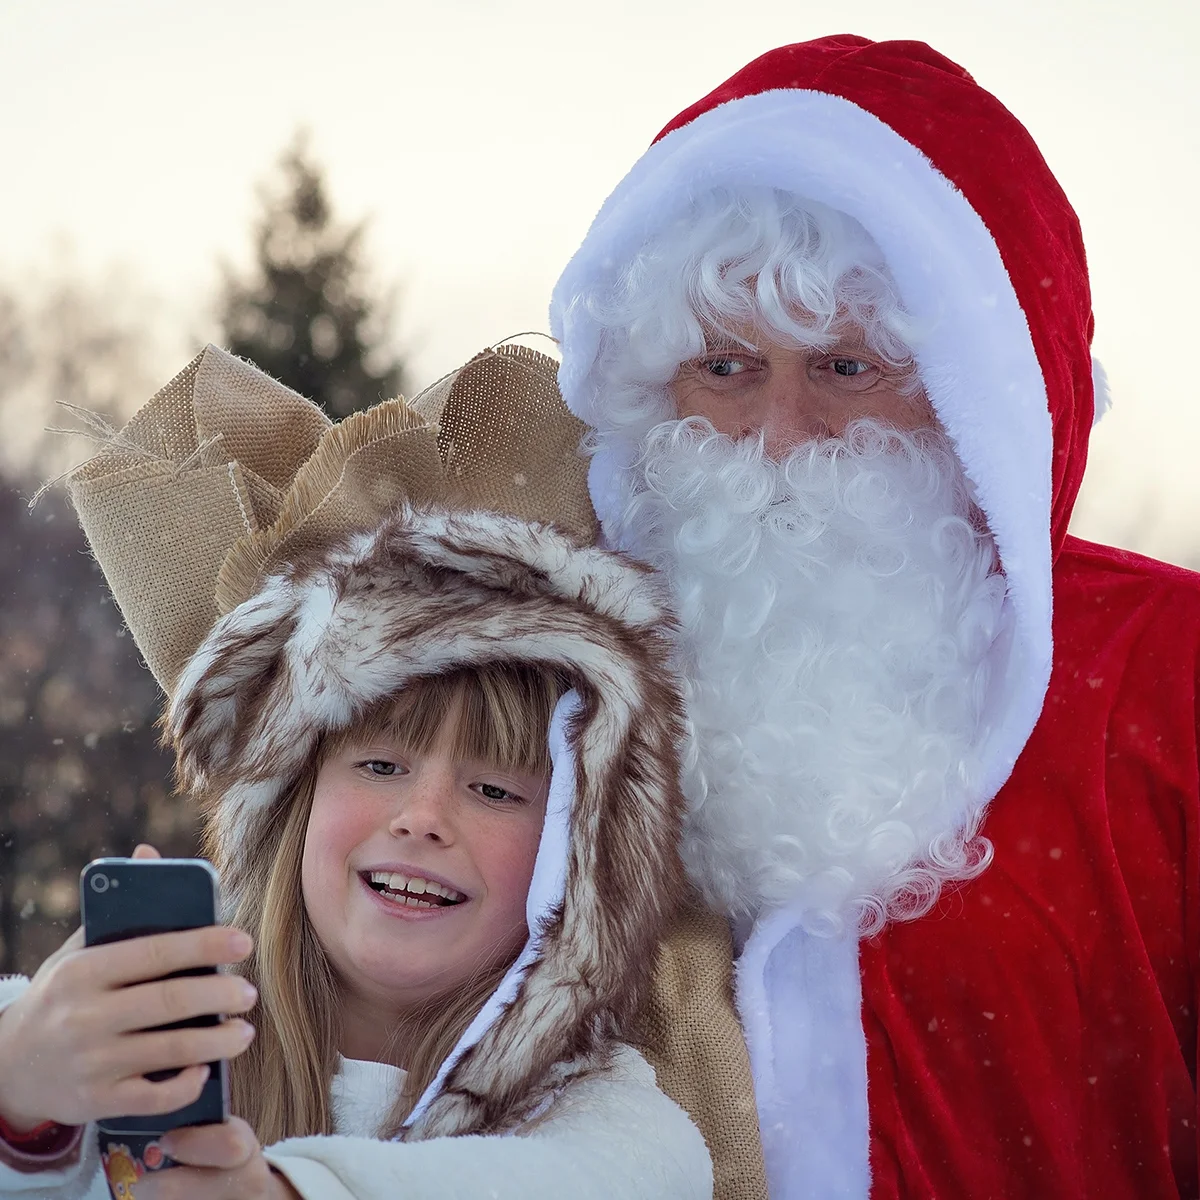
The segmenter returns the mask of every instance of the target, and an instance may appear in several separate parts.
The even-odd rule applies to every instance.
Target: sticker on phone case
[[[112,1144],[107,1152],[102,1152],[101,1156],[110,1191],[115,1200],[135,1200],[136,1195],[134,1186],[145,1172],[144,1166],[133,1155],[128,1146]]]
[[[141,1157],[126,1143],[108,1143],[107,1148],[102,1150],[101,1159],[111,1195],[116,1200],[137,1200],[136,1184],[148,1172],[159,1170],[172,1164],[157,1140],[150,1140],[140,1147]]]

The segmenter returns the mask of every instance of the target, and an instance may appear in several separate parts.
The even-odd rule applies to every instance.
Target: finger
[[[250,1167],[235,1171],[193,1166],[177,1166],[169,1170],[149,1172],[138,1180],[136,1187],[137,1200],[266,1200],[279,1194],[271,1185],[269,1169],[264,1164],[258,1178],[253,1177],[254,1163]]]
[[[260,1149],[257,1139],[248,1123],[240,1117],[231,1117],[221,1124],[180,1128],[172,1131],[162,1142],[164,1152],[178,1162],[191,1166],[235,1170],[245,1166]]]
[[[257,991],[248,981],[233,975],[208,974],[197,976],[181,976],[122,988],[111,994],[111,1004],[105,1027],[116,1033],[139,1031],[207,1015],[234,1015],[251,1011],[257,1000]]]
[[[183,1068],[192,1065],[233,1058],[244,1052],[254,1038],[255,1030],[251,1023],[238,1018],[212,1026],[153,1031],[125,1035],[115,1040],[96,1063],[94,1070],[97,1076],[121,1079],[140,1076],[151,1072]]]
[[[215,1172],[209,1169],[178,1166],[171,1169],[150,1171],[137,1180],[135,1187],[137,1200],[243,1200],[239,1193],[230,1191],[231,1179],[223,1172]]]
[[[163,856],[153,847],[145,843],[139,843],[135,848],[131,857],[134,859],[159,859]]]
[[[151,1081],[137,1075],[122,1080],[113,1086],[103,1113],[98,1114],[99,1119],[127,1116],[132,1113],[143,1115],[154,1115],[172,1112],[195,1102],[199,1097],[212,1071],[207,1063],[189,1065],[177,1075],[162,1081]]]
[[[84,929],[80,925],[46,961],[58,960],[86,947],[86,938]]]
[[[62,944],[54,953],[47,958],[46,963],[58,960],[86,947],[85,933],[82,926],[76,929]]]
[[[89,955],[89,982],[98,987],[119,987],[157,979],[185,969],[234,963],[247,957],[254,944],[244,932],[225,926],[209,926],[203,928],[137,937],[85,949],[80,955]]]

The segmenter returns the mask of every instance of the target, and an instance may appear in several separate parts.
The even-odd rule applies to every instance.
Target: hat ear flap
[[[287,759],[303,761],[309,750],[303,732],[307,723],[294,718],[293,676],[288,647],[298,625],[293,585],[278,576],[251,600],[220,620],[182,672],[167,715],[167,734],[176,751],[180,784],[190,790],[224,789],[236,784],[277,778],[288,773]]]

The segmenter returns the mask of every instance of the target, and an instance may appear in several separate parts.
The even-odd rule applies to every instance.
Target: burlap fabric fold
[[[584,426],[566,410],[557,392],[554,360],[522,346],[506,345],[484,351],[410,405],[402,399],[385,401],[334,426],[316,405],[226,352],[211,345],[147,403],[102,451],[70,475],[67,488],[91,545],[146,662],[168,695],[184,665],[219,616],[253,594],[263,578],[295,552],[374,527],[399,501],[484,509],[555,524],[585,545],[594,542],[598,530],[586,489],[586,464],[577,451]]]
[[[278,515],[287,483],[314,451],[330,423],[319,408],[245,362],[210,346],[149,401],[102,451],[68,477],[68,491],[89,542],[142,655],[161,686],[169,694],[184,664],[207,634],[218,615],[214,601],[217,576],[228,551],[240,539],[272,523]]]
[[[555,525],[584,545],[595,544],[599,530],[587,491],[587,465],[578,448],[585,427],[566,409],[557,390],[555,361],[524,346],[502,345],[486,350],[413,401],[390,400],[333,425],[318,407],[238,358],[210,345],[142,408],[100,453],[71,474],[67,487],[85,533],[140,651],[166,694],[170,695],[184,666],[220,616],[255,594],[269,574],[302,552],[372,528],[400,502],[499,512]],[[765,1200],[767,1193],[749,1061],[733,1001],[731,942],[725,920],[698,909],[681,914],[662,946],[653,993],[642,1020],[642,1044],[663,1089],[692,1116],[713,1155],[717,1200]]]
[[[749,1055],[734,1003],[732,938],[726,920],[701,906],[680,912],[662,944],[649,999],[641,1014],[641,1049],[653,1066],[659,1086],[687,1112],[702,1133],[713,1159],[715,1200],[767,1200],[768,1194]]]

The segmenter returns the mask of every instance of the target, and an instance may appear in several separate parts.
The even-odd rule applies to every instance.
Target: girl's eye
[[[389,777],[403,772],[398,763],[386,760],[366,760],[355,765],[374,777]]]
[[[522,797],[498,785],[486,783],[473,785],[483,797],[491,801],[498,802],[519,803],[524,801]]]

